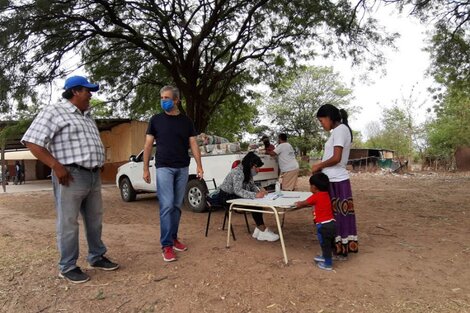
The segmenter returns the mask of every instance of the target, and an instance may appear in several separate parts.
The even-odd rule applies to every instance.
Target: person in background
[[[57,239],[60,256],[59,264],[60,272],[59,276],[73,283],[82,283],[89,280],[89,276],[76,265],[79,255],[79,230],[78,215],[82,216],[88,244],[88,261],[91,267],[107,271],[118,270],[119,265],[109,260],[105,255],[107,249],[102,240],[102,227],[103,213],[100,170],[104,164],[105,152],[97,126],[90,114],[90,106],[91,92],[99,91],[99,86],[88,82],[87,78],[80,76],[73,76],[66,79],[62,96],[66,101],[59,104],[47,107],[38,114],[22,138],[21,142],[28,147],[34,156],[52,169],[52,175],[53,189],[57,214]]]
[[[160,90],[161,100],[161,106],[164,112],[152,116],[148,126],[144,148],[143,180],[151,184],[151,178],[149,170],[149,163],[154,140],[156,144],[155,164],[156,168],[156,185],[159,204],[160,224],[160,241],[162,248],[162,255],[165,262],[177,261],[175,251],[185,251],[189,248],[178,240],[178,234],[181,215],[181,209],[188,180],[190,159],[188,152],[189,147],[197,164],[197,175],[199,179],[203,179],[203,171],[200,152],[196,137],[196,132],[193,122],[179,111],[178,104],[180,100],[179,90],[172,86],[165,86]]]
[[[260,157],[253,152],[249,152],[242,160],[240,164],[231,170],[222,183],[219,188],[219,199],[221,203],[225,204],[227,200],[239,198],[253,199],[256,198],[263,198],[268,192],[254,184],[253,176],[257,175],[260,168],[264,165]],[[257,226],[253,232],[252,237],[260,241],[277,241],[280,237],[265,226],[262,213],[256,212],[252,212],[253,218]]]
[[[278,145],[274,150],[269,153],[272,156],[277,156],[281,175],[282,182],[281,186],[282,190],[289,191],[295,190],[298,178],[299,172],[299,165],[296,159],[295,153],[293,147],[287,141],[287,136],[284,132],[278,135]]]
[[[4,173],[5,177],[6,181],[5,179],[6,184],[8,184],[10,180],[10,173],[8,167],[8,166],[7,164],[4,168]]]
[[[327,175],[330,181],[330,187],[329,191],[335,217],[337,234],[336,239],[336,253],[339,259],[347,259],[349,252],[358,253],[358,240],[356,224],[356,218],[349,175],[346,168],[353,138],[352,131],[348,124],[348,116],[345,110],[340,110],[333,105],[329,104],[325,104],[320,107],[317,113],[317,117],[324,130],[330,132],[330,136],[325,144],[323,157],[321,162],[312,166],[312,174],[321,171]]]
[[[270,143],[270,140],[268,136],[267,135],[263,135],[261,139],[261,140],[263,143],[264,144],[265,154],[270,154],[274,151],[275,147],[274,145]]]
[[[15,185],[20,184],[23,182],[23,168],[19,161],[16,161],[15,164],[15,174],[14,183]]]
[[[329,189],[329,178],[324,174],[320,172],[312,175],[309,180],[310,186],[310,190],[313,195],[304,201],[295,202],[296,207],[300,208],[308,206],[314,206],[312,212],[313,216],[313,220],[316,226],[318,239],[323,253],[314,257],[314,261],[317,262],[317,266],[321,269],[331,271],[333,267],[332,250],[335,246],[336,229],[332,206],[328,191]]]

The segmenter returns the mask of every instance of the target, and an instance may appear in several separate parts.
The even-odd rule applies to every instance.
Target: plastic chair
[[[206,186],[208,181],[213,183],[213,189],[208,188],[208,193],[206,197],[206,204],[208,213],[207,224],[206,223],[205,237],[209,236],[208,235],[208,231],[211,217],[212,212],[218,207],[222,205],[214,203],[211,203],[210,196],[210,191],[213,190],[217,190],[217,185],[214,178],[213,180],[206,181]],[[234,238],[235,239],[233,232],[232,231],[232,235]],[[225,219],[224,222],[225,224]]]

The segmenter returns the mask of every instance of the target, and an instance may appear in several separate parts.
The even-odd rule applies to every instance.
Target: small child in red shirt
[[[309,198],[304,201],[295,202],[296,207],[299,208],[309,206],[314,206],[315,208],[312,212],[317,231],[318,240],[319,240],[322,251],[322,255],[316,256],[314,259],[320,269],[331,271],[333,269],[332,265],[332,250],[335,245],[336,227],[331,202],[328,191],[329,187],[329,179],[325,174],[320,172],[312,175],[309,181],[312,194]]]

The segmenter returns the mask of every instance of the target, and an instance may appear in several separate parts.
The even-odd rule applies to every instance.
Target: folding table
[[[229,217],[227,233],[227,241],[226,248],[230,248],[230,239],[231,223],[232,211],[255,212],[266,214],[273,214],[275,218],[279,235],[285,264],[288,264],[288,260],[283,237],[281,222],[279,216],[295,209],[294,203],[300,201],[306,200],[311,194],[310,192],[282,191],[282,195],[277,195],[272,193],[263,198],[247,199],[240,198],[238,199],[228,200],[227,203],[230,203],[229,212]]]

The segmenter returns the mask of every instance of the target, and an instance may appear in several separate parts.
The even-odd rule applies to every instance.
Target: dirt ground
[[[380,173],[351,174],[357,219],[360,250],[347,261],[334,263],[334,272],[326,272],[315,268],[312,258],[320,250],[313,231],[310,213],[307,209],[290,213],[283,228],[290,265],[284,266],[280,243],[257,242],[246,232],[242,215],[235,214],[233,223],[237,237],[229,249],[225,249],[226,233],[221,230],[223,211],[214,212],[208,238],[203,235],[208,214],[184,211],[180,228],[180,239],[189,245],[189,251],[178,253],[178,262],[163,263],[159,243],[159,224],[155,197],[151,195],[140,196],[134,203],[123,203],[115,186],[105,186],[103,190],[105,209],[104,240],[108,247],[108,256],[122,265],[118,271],[108,272],[86,269],[92,279],[85,284],[73,285],[57,277],[57,262],[58,256],[55,244],[55,213],[51,191],[0,194],[0,312],[261,312],[470,312],[470,245],[468,237],[470,226],[470,174],[440,174],[423,172],[410,175],[395,175]],[[81,251],[79,265],[86,268],[86,244],[81,228]],[[299,190],[308,191],[307,179],[302,177]],[[266,224],[274,226],[273,216],[265,215]]]

